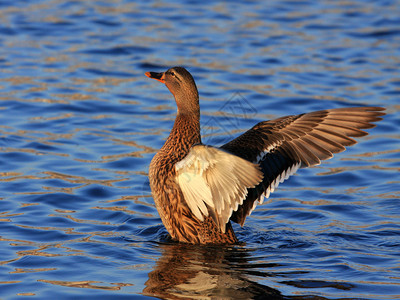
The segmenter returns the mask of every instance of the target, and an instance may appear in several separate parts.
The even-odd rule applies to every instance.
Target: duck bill
[[[163,83],[165,83],[165,77],[164,72],[160,73],[152,72],[146,72],[145,75],[150,78],[154,79]]]

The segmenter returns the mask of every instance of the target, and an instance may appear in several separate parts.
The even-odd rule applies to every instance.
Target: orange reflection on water
[[[48,280],[40,279],[37,281],[41,282],[48,283],[55,285],[70,287],[79,288],[97,289],[106,290],[120,290],[122,286],[123,287],[128,286],[133,286],[133,284],[125,283],[110,283],[110,285],[114,285],[115,286],[96,285],[96,283],[103,283],[100,281],[68,281]]]
[[[21,273],[30,273],[41,272],[57,270],[57,268],[16,268],[15,271],[11,272],[9,272],[10,274]]]

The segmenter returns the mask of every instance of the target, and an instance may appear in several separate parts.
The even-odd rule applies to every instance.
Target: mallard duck
[[[340,152],[344,151],[346,146],[355,145],[356,141],[352,137],[360,137],[368,134],[362,130],[376,127],[371,122],[381,121],[384,108],[378,107],[355,107],[323,110],[288,116],[261,122],[231,141],[219,147],[202,144],[200,132],[200,113],[198,89],[192,76],[184,67],[174,67],[162,73],[146,72],[146,76],[164,83],[173,95],[177,105],[177,113],[174,125],[165,143],[152,160],[149,169],[149,181],[155,203],[162,221],[174,241],[197,244],[232,244],[238,242],[230,221],[243,225],[246,219],[255,208],[259,204],[275,190],[277,186],[300,168],[314,166]]]

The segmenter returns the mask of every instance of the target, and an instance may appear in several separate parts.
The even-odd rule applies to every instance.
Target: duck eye
[[[171,70],[170,75],[171,75],[175,77],[175,73],[172,71]]]

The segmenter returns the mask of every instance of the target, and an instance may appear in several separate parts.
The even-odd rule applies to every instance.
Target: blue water
[[[227,299],[400,299],[400,1],[231,1],[55,1],[0,1],[0,299],[66,299],[101,298]],[[388,115],[357,144],[318,167],[301,170],[252,213],[243,227],[234,227],[242,244],[228,247],[202,247],[171,243],[155,208],[148,184],[147,173],[150,160],[166,139],[173,124],[176,107],[166,86],[144,76],[145,71],[163,71],[174,65],[186,66],[193,75],[200,90],[204,143],[220,145],[261,120],[320,109],[365,105],[386,106]]]

